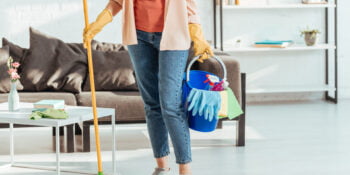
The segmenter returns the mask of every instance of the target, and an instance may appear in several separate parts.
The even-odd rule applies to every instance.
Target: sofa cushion
[[[0,60],[7,62],[7,59],[10,57],[9,52],[9,46],[2,46],[4,47],[0,48]]]
[[[77,93],[81,91],[82,84],[87,72],[87,64],[86,55],[82,46],[82,44],[67,44],[60,40],[43,34],[36,30],[30,28],[30,48],[23,61],[22,82],[25,91],[43,91],[47,90],[56,91],[65,91]]]
[[[92,40],[91,45],[92,49],[95,50],[106,52],[114,51],[115,52],[120,51],[127,50],[126,46],[122,44],[108,43],[104,42],[100,42],[96,40]]]
[[[94,73],[95,81],[95,91],[105,91],[128,90],[138,90],[134,73],[133,69],[127,49],[124,45],[120,44],[108,43],[92,40],[91,46],[93,50]],[[83,87],[83,91],[90,91],[90,81],[88,75],[84,83]]]
[[[95,88],[96,91],[108,91],[129,90],[133,91],[137,90],[137,86],[135,78],[133,72],[134,72],[128,51],[124,50],[120,51],[101,51],[93,50],[93,60]],[[87,75],[86,80],[83,87],[83,91],[90,91],[90,82],[89,75]]]
[[[19,92],[20,103],[21,102],[32,102],[30,103],[36,102],[40,100],[47,99],[61,99],[65,100],[65,104],[67,105],[71,105],[76,106],[77,104],[74,94],[66,92]],[[0,103],[5,102],[7,102],[7,98],[8,94],[0,94]]]
[[[0,48],[0,93],[5,93],[9,92],[11,88],[11,85],[10,80],[11,82],[10,76],[7,72],[8,69],[7,62],[8,59],[10,54],[9,53],[9,46],[7,45],[5,46],[2,47],[4,48]],[[17,81],[17,90],[22,90],[23,88],[23,87],[19,81]]]
[[[22,63],[22,61],[24,57],[28,50],[29,49],[23,48],[11,42],[7,39],[6,38],[2,38],[2,45],[4,46],[8,46],[9,48],[10,55],[14,60],[14,62],[17,62]],[[21,71],[21,67],[20,66],[18,70],[20,74]]]
[[[144,105],[141,97],[138,92],[132,91],[96,91],[96,99],[97,107],[116,108],[116,121],[144,121],[145,119]],[[78,106],[91,106],[91,92],[83,92],[82,93],[76,94]],[[108,118],[102,118],[101,121],[111,120]]]

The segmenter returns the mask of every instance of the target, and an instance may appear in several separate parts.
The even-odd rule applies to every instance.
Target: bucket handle
[[[195,61],[197,61],[200,57],[201,55],[194,57],[190,62],[187,68],[186,73],[186,81],[188,82],[190,79],[190,70]],[[226,67],[222,60],[219,57],[215,56],[211,57],[215,59],[221,64],[221,65],[223,69],[224,75],[223,74],[223,79],[221,79],[225,82],[228,82],[226,81],[227,79],[227,72]]]

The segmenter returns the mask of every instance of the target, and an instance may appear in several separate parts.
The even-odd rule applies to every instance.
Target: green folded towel
[[[49,108],[50,109],[47,109],[43,111],[33,111],[31,115],[30,114],[30,119],[32,120],[36,120],[42,118],[59,119],[64,119],[68,118],[68,115],[66,111],[57,109],[53,109]]]
[[[232,90],[233,89],[227,88],[228,96],[228,118],[231,120],[239,116],[244,113],[243,112],[242,109],[239,103]]]

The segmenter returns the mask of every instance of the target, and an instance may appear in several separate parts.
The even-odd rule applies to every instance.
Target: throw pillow
[[[10,80],[11,82],[10,76],[7,72],[8,68],[7,65],[7,61],[10,55],[10,50],[9,46],[3,46],[3,48],[0,48],[0,93],[7,93],[10,91],[11,85]],[[19,81],[17,81],[17,90],[22,90],[23,88],[23,87]]]
[[[86,56],[81,44],[67,44],[56,38],[48,36],[30,27],[30,48],[23,61],[22,76],[22,83],[25,91],[67,91],[77,93],[81,91],[83,81],[87,72],[87,63]]]
[[[9,47],[9,51],[10,55],[14,60],[14,62],[17,62],[22,63],[22,61],[25,55],[28,50],[29,49],[23,48],[11,42],[5,38],[2,38],[2,44],[3,46],[7,46]],[[18,69],[18,73],[21,73],[22,69],[21,65]]]
[[[92,49],[95,50],[106,52],[112,51],[116,52],[126,50],[128,49],[122,44],[118,44],[110,43],[101,42],[94,40],[92,40],[91,45]]]
[[[137,90],[137,86],[135,78],[133,72],[134,72],[128,51],[124,50],[120,51],[109,51],[105,52],[96,50],[93,50],[93,61],[95,88],[96,91],[101,91],[124,90]],[[90,82],[89,75],[87,75],[85,83],[82,91],[90,91]]]

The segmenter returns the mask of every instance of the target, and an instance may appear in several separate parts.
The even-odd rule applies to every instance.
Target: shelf
[[[330,55],[334,55],[334,63],[327,61],[325,63],[326,70],[324,75],[326,79],[332,79],[333,74],[328,73],[333,69],[329,69],[330,66],[334,65],[334,81],[328,85],[293,85],[285,86],[281,85],[277,86],[262,85],[262,87],[254,87],[254,85],[250,86],[249,82],[247,83],[246,94],[273,93],[280,93],[303,92],[334,92],[334,97],[327,94],[325,100],[337,103],[338,99],[338,93],[337,89],[338,81],[338,61],[337,45],[338,33],[337,28],[338,14],[337,7],[338,9],[337,1],[333,1],[320,4],[304,4],[300,2],[290,3],[270,3],[266,4],[262,3],[237,5],[229,5],[217,4],[217,0],[213,0],[213,3],[214,41],[213,45],[217,46],[216,52],[220,52],[222,50],[230,55],[234,55],[236,53],[244,53],[239,56],[245,56],[254,53],[263,54],[260,52],[283,52],[288,51],[293,52],[297,51],[312,52],[316,53],[324,58],[333,57]],[[267,48],[255,47],[252,45],[243,45],[240,47],[235,47],[235,43],[232,41],[226,41],[231,38],[225,38],[223,26],[224,26],[225,13],[223,11],[228,12],[230,9],[230,13],[234,10],[262,10],[262,12],[272,15],[277,15],[274,13],[281,13],[281,15],[285,15],[285,10],[291,10],[290,13],[297,13],[301,10],[307,10],[311,13],[321,10],[326,10],[325,14],[320,15],[321,17],[325,16],[324,20],[325,28],[327,29],[336,28],[333,30],[325,30],[325,39],[329,41],[334,41],[334,43],[322,43],[315,46],[306,46],[301,40],[299,44],[297,43],[285,48]],[[328,50],[332,51],[324,54],[319,54],[319,53]],[[333,18],[333,22],[329,22],[329,18]],[[248,21],[251,16],[248,16],[247,19]],[[217,19],[217,15],[219,16],[219,20]],[[223,44],[226,42],[230,44]],[[245,13],[240,15],[246,15]],[[218,26],[220,30],[217,30]],[[276,9],[277,11],[271,10]],[[291,54],[287,52],[286,54]],[[294,15],[290,15],[289,17]]]
[[[254,88],[250,88],[248,86],[246,92],[249,94],[268,93],[280,93],[299,92],[319,92],[330,91],[334,91],[337,89],[333,86],[326,85],[322,86],[311,86],[295,87],[291,86],[287,87],[268,87]]]
[[[280,4],[262,5],[223,5],[223,9],[282,9],[280,8],[285,9],[302,8],[334,8],[337,6],[333,4],[304,4],[298,3],[300,4]]]
[[[319,44],[315,46],[298,45],[296,44],[285,48],[265,48],[250,46],[244,46],[237,48],[236,48],[233,46],[231,47],[227,45],[224,46],[224,52],[250,52],[275,51],[290,51],[315,50],[322,50],[333,49],[337,48],[333,45],[329,44]],[[220,48],[220,46],[217,47]]]

